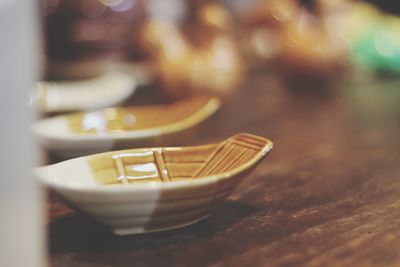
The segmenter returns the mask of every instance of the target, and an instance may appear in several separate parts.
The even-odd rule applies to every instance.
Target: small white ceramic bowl
[[[108,72],[102,75],[92,78],[80,80],[50,82],[52,81],[43,81],[38,83],[37,87],[36,96],[39,110],[46,113],[55,112],[65,112],[85,110],[91,110],[113,106],[120,103],[133,94],[137,86],[136,77],[132,74],[121,72]]]
[[[224,200],[247,174],[265,157],[272,147],[272,143],[264,138],[248,134],[238,134],[220,143],[193,147],[135,149],[111,152],[73,159],[56,164],[39,168],[36,172],[37,177],[46,185],[53,189],[73,206],[89,214],[99,221],[111,227],[116,234],[120,235],[151,232],[177,228],[197,222],[209,216],[211,210],[219,203]]]

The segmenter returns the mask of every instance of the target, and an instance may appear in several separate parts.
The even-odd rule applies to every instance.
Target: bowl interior
[[[80,113],[72,115],[68,117],[69,125],[71,131],[77,134],[113,133],[118,132],[138,130],[161,127],[173,124],[191,117],[209,102],[211,98],[204,96],[197,96],[170,104],[136,107],[129,107],[109,108],[101,111],[88,113]]]

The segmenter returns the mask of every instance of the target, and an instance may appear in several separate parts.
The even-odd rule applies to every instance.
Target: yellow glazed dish
[[[142,147],[152,145],[159,142],[161,138],[171,138],[173,135],[188,129],[200,123],[216,112],[220,106],[220,102],[218,98],[206,96],[200,96],[198,95],[175,102],[161,105],[128,107],[110,108],[88,113],[76,113],[68,115],[54,117],[40,121],[34,126],[34,131],[39,140],[39,143],[50,150],[65,156],[78,156],[107,151],[117,148],[134,147]]]
[[[56,164],[39,168],[36,173],[39,179],[45,184],[53,189],[73,205],[79,209],[89,214],[101,222],[111,227],[116,234],[128,234],[158,231],[176,228],[194,223],[208,217],[212,209],[229,195],[232,191],[257,165],[268,153],[272,148],[272,142],[262,137],[249,134],[238,134],[219,143],[207,145],[188,147],[152,148],[134,149],[110,152],[73,159]]]

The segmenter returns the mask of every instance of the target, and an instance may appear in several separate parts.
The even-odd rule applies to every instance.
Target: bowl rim
[[[69,91],[63,87],[66,82],[68,85],[75,84],[72,86],[79,86],[86,85],[87,89],[85,90],[93,90],[92,86],[90,87],[85,84],[90,83],[97,82],[101,79],[110,79],[110,77],[114,79],[116,75],[120,78],[122,74],[126,79],[128,76],[132,85],[126,89],[120,91],[118,100],[112,101],[115,104],[122,102],[125,99],[135,93],[138,87],[138,82],[135,76],[125,72],[116,70],[116,71],[102,73],[93,77],[90,77],[77,80],[62,80],[58,81],[48,80],[42,80],[37,82],[36,86],[37,90],[39,90],[44,87],[47,91],[49,86],[55,85],[56,90],[63,91]],[[76,112],[81,109],[84,109],[84,107],[78,108],[73,108],[71,104],[67,102],[62,104],[61,106],[53,107],[49,107],[46,103],[44,106],[38,105],[39,111],[45,114],[51,114],[63,112]],[[102,104],[103,108],[106,107]],[[111,91],[108,88],[107,91]]]
[[[265,157],[273,148],[273,142],[268,139],[265,139],[267,142],[261,150],[249,161],[225,173],[201,177],[195,179],[163,182],[156,181],[139,183],[128,184],[123,186],[117,185],[100,185],[102,184],[86,185],[81,186],[74,184],[74,185],[57,182],[55,182],[41,174],[42,170],[48,167],[53,167],[66,161],[54,164],[36,168],[34,171],[34,176],[41,181],[41,183],[53,189],[90,193],[128,192],[155,191],[187,188],[200,186],[210,184],[227,179],[247,170]],[[67,160],[68,161],[84,159],[88,156],[86,156]],[[111,152],[106,152],[104,153],[92,154],[95,155],[99,155]],[[145,148],[131,149],[134,150],[141,150]],[[180,148],[178,147],[164,147],[167,148]],[[211,143],[206,145],[212,145]]]

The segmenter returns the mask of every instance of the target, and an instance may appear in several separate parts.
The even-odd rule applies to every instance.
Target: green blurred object
[[[352,48],[352,60],[362,69],[381,72],[391,72],[400,73],[400,44],[394,37],[394,33],[386,30],[382,27],[357,41]]]
[[[369,12],[359,10],[357,13],[363,13],[369,15],[363,17],[364,21],[358,21],[358,24],[364,24],[363,30],[362,34],[358,34],[360,27],[353,27],[352,34],[358,36],[352,40],[350,46],[350,57],[352,62],[358,67],[363,70],[380,73],[400,74],[400,18],[388,15],[375,11],[367,10]]]

